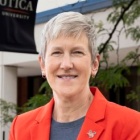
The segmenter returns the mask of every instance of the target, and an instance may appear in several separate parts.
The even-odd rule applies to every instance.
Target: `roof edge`
[[[38,24],[46,22],[54,16],[60,13],[70,11],[76,11],[84,14],[90,12],[98,10],[109,7],[113,6],[112,5],[112,0],[89,0],[85,1],[79,2],[72,4],[60,7],[45,11],[41,12],[36,14],[36,19],[35,23]]]

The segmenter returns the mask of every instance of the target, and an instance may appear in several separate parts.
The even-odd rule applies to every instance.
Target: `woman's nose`
[[[68,55],[64,55],[64,57],[62,59],[60,66],[61,69],[68,70],[72,68],[73,68],[73,64],[71,60],[71,57]]]

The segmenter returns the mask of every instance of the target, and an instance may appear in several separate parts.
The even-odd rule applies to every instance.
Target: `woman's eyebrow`
[[[83,50],[84,51],[85,50],[84,47],[83,47],[79,45],[77,46],[72,47],[72,50]],[[62,50],[64,48],[61,46],[51,46],[51,50]]]
[[[81,46],[75,46],[74,45],[73,50],[83,50],[85,49]]]
[[[52,46],[51,48],[54,50],[59,50],[63,48],[60,46]]]

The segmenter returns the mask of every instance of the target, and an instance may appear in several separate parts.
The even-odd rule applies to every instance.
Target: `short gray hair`
[[[58,38],[59,37],[64,35],[66,37],[75,37],[79,38],[82,33],[85,33],[88,39],[89,47],[89,48],[91,55],[92,60],[93,62],[97,54],[97,49],[95,45],[95,30],[93,24],[85,16],[78,12],[63,12],[54,17],[46,23],[42,33],[41,44],[41,49],[40,56],[42,57],[43,61],[45,60],[45,56],[47,49],[47,44],[54,39]]]

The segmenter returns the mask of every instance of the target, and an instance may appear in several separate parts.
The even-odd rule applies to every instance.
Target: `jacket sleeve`
[[[9,140],[16,140],[15,135],[15,124],[18,116],[16,116],[13,121],[11,125],[9,136]]]
[[[124,106],[124,111],[125,115],[124,115],[125,117],[123,119],[123,129],[121,133],[120,139],[123,140],[140,140],[140,112],[135,111],[130,109],[128,109],[125,107]],[[128,111],[125,111],[126,110]]]

